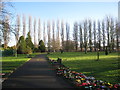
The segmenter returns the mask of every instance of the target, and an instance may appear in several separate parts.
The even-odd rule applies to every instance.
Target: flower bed
[[[61,63],[59,63],[59,59],[60,61],[59,57],[57,61],[56,60],[52,60],[48,59],[49,61],[53,66],[55,70],[57,75],[62,77],[68,80],[70,80],[68,81],[76,87],[76,88],[80,88],[81,90],[85,89],[90,90],[120,90],[120,83],[116,84],[112,84],[108,82],[100,80],[96,80],[95,77],[89,76],[84,75],[86,74],[75,72],[77,71],[72,71]]]

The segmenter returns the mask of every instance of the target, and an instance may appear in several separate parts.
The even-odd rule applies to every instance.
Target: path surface
[[[73,87],[69,85],[69,83],[64,80],[62,79],[64,78],[57,77],[55,73],[52,69],[51,65],[47,62],[46,55],[47,54],[41,54],[43,55],[38,55],[30,60],[20,67],[13,73],[9,76],[9,78],[5,80],[2,84],[2,88],[4,89],[5,88],[61,88],[61,89],[62,90],[62,88],[67,88],[65,89],[68,90],[70,89],[68,88],[73,88]]]

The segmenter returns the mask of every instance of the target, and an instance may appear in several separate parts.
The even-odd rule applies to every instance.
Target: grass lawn
[[[97,53],[95,52],[89,52],[86,54],[83,52],[65,52],[62,54],[59,52],[55,53],[52,53],[47,56],[50,58],[56,60],[58,57],[63,59],[62,63],[66,66],[70,68],[72,70],[83,73],[87,76],[94,76],[96,79],[106,81],[112,83],[119,83],[120,81],[120,77],[119,72],[120,74],[120,69],[118,69],[118,53],[110,53],[109,55],[105,55],[104,52],[100,52],[100,58],[99,56],[100,60],[99,61],[95,61],[97,60]]]
[[[2,68],[0,72],[1,73],[10,73],[14,71],[12,70],[14,70],[18,67],[22,65],[27,61],[31,59],[30,58],[26,58],[28,57],[24,54],[18,54],[18,57],[12,56],[2,57],[2,60],[0,60],[0,64],[2,61],[2,67],[0,67],[1,68]],[[34,53],[30,55],[33,57],[36,55],[41,54],[39,53]]]

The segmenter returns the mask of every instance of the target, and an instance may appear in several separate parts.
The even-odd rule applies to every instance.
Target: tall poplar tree
[[[85,55],[87,52],[87,45],[88,47],[87,42],[88,44],[87,40],[88,36],[87,35],[87,23],[88,25],[87,20],[85,20],[84,23],[84,43]]]
[[[64,22],[62,20],[61,25],[61,44],[63,51],[64,49]],[[59,30],[59,27],[58,28]]]
[[[32,16],[29,16],[29,29],[30,35],[32,38]]]
[[[52,25],[52,49],[54,53],[56,49],[55,36],[55,22],[53,20]]]
[[[96,51],[96,45],[97,47],[96,42],[97,44],[96,39],[96,23],[95,20],[93,24],[94,36],[94,51]]]
[[[92,23],[90,19],[89,21],[89,44],[90,52],[92,52]]]
[[[98,47],[101,52],[101,27],[99,19],[98,21]]]
[[[51,32],[50,21],[48,21],[47,24],[47,28],[48,40],[48,46],[47,44],[48,48],[49,53],[51,49]]]
[[[78,49],[78,23],[76,21],[74,24],[74,28],[73,35],[75,46],[76,52]]]
[[[56,50],[59,51],[61,49],[60,44],[60,24],[58,19],[57,22],[57,30],[56,34],[57,32],[56,39]]]
[[[70,25],[69,27],[68,23],[66,23],[66,42],[64,46],[67,48],[65,48],[67,52],[68,50],[69,52],[70,47],[69,49],[70,45],[70,41],[69,43],[70,37]]]
[[[43,28],[43,40],[46,47],[46,27],[44,26],[46,26],[44,21]]]
[[[106,44],[105,39],[106,41],[105,34],[105,24],[103,19],[102,24],[102,35],[103,41],[102,39],[103,45],[103,51],[105,51],[105,42]]]
[[[23,21],[22,19],[23,23],[23,35],[25,39],[26,37],[26,18],[24,14],[23,17]]]
[[[81,53],[83,50],[83,31],[81,23],[79,26],[79,31],[80,29],[79,34],[80,32],[79,36],[80,34],[80,38],[79,41],[80,39],[80,43]]]
[[[36,18],[34,18],[34,46],[37,48],[36,35]]]
[[[40,18],[38,21],[38,43],[41,39],[41,27]]]

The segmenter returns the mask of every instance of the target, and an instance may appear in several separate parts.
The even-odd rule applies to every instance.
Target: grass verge
[[[97,60],[97,53],[95,52],[89,52],[86,54],[83,52],[65,52],[62,54],[59,52],[55,53],[52,53],[47,56],[52,59],[57,60],[57,58],[61,58],[62,59],[62,63],[66,66],[70,68],[71,70],[83,73],[87,76],[94,76],[96,79],[106,81],[112,83],[119,83],[120,79],[120,70],[118,64],[119,66],[119,58],[118,53],[110,53],[109,55],[105,55],[105,53],[104,52],[100,52],[100,58],[99,56],[100,60],[99,61],[95,61]]]
[[[6,73],[4,74],[11,73],[12,72],[20,66],[24,64],[26,62],[32,58],[28,58],[26,54],[18,54],[18,56],[17,57],[13,56],[2,57],[2,60],[0,60],[1,64],[2,62],[2,67],[0,67],[1,69],[0,68],[0,73]],[[37,55],[41,53],[34,53],[29,56],[33,57]]]

